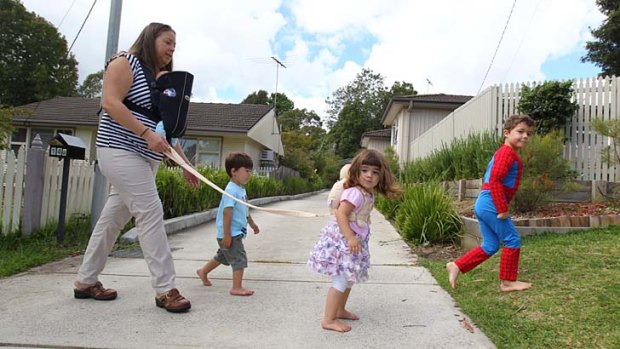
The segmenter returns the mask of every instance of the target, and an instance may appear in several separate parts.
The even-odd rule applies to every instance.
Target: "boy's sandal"
[[[96,300],[112,300],[117,298],[117,291],[113,289],[107,289],[103,287],[101,282],[97,282],[97,283],[84,289],[80,289],[74,288],[74,297],[79,299],[83,299],[92,298]]]
[[[175,288],[170,290],[164,294],[158,297],[157,295],[155,298],[156,306],[164,309],[170,312],[177,313],[184,312],[190,309],[191,305],[190,301],[185,298],[179,293],[178,289]]]

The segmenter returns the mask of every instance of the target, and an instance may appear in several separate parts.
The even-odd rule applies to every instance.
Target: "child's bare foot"
[[[448,273],[449,278],[449,282],[452,288],[454,289],[456,285],[456,281],[458,276],[460,272],[460,270],[457,265],[453,262],[450,262],[446,264],[446,269]]]
[[[359,320],[359,317],[355,314],[345,309],[344,311],[338,311],[336,315],[337,318],[340,319],[355,320]]]
[[[202,272],[202,269],[197,269],[196,272],[198,276],[201,280],[204,286],[212,286],[212,284],[208,278],[206,273]]]
[[[500,290],[504,292],[519,291],[527,290],[528,289],[532,287],[532,284],[530,283],[519,281],[514,281],[502,280],[500,284]]]
[[[248,289],[243,288],[239,289],[230,289],[229,294],[235,296],[250,296],[254,294],[254,291]]]
[[[336,331],[339,332],[347,332],[351,330],[351,326],[336,319],[337,320],[328,321],[324,319],[321,322],[321,326],[323,329]]]

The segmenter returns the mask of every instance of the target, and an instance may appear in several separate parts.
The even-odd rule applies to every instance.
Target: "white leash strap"
[[[264,211],[275,214],[285,215],[289,216],[310,218],[321,217],[324,215],[302,211],[282,209],[278,209],[259,207],[239,199],[231,195],[206,178],[190,165],[186,163],[182,157],[177,153],[175,149],[171,147],[169,151],[163,153],[166,156],[201,180],[203,182],[217,191],[244,205],[257,210]]]

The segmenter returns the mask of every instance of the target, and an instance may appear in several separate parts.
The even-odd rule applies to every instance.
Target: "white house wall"
[[[248,137],[265,147],[283,156],[283,152],[284,152],[279,130],[279,125],[274,116],[275,114],[272,109],[268,114],[261,119],[248,133]]]
[[[235,152],[245,152],[245,139],[242,137],[224,137],[222,140],[221,167],[224,167],[224,161],[228,154]]]
[[[383,154],[385,153],[385,149],[390,145],[390,141],[389,139],[385,140],[381,139],[369,139],[366,145],[365,146],[367,149],[376,150]]]
[[[86,156],[86,160],[95,160],[96,156],[95,142],[96,140],[96,129],[88,128],[77,128],[74,135],[82,140],[86,146],[86,150],[85,152]]]
[[[396,143],[395,150],[399,157],[399,162],[402,166],[407,162],[408,158],[409,149],[409,145],[411,137],[410,122],[411,118],[410,114],[412,114],[408,110],[403,108],[398,114],[396,118],[398,123],[398,130]]]
[[[437,109],[418,109],[414,107],[411,112],[405,110],[402,112],[408,116],[409,123],[406,134],[408,138],[401,148],[401,150],[406,149],[404,153],[398,155],[402,162],[407,162],[419,156],[416,155],[417,149],[411,147],[411,144],[428,130],[445,118],[446,115],[450,114],[451,110]]]

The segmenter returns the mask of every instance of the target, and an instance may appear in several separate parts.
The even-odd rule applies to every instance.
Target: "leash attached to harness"
[[[313,218],[326,216],[318,214],[302,211],[268,208],[256,206],[234,197],[206,178],[190,165],[185,162],[182,157],[178,154],[174,148],[169,148],[171,149],[163,154],[201,180],[203,182],[220,193],[229,197],[237,202],[254,209],[271,213],[276,214],[296,217]]]

